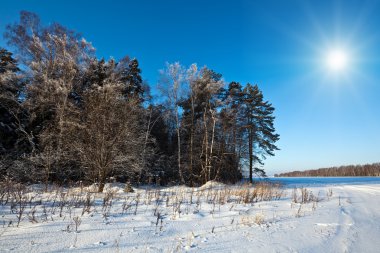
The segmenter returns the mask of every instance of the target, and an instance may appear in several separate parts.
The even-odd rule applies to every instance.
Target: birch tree
[[[160,88],[162,92],[166,95],[167,101],[166,100],[169,110],[169,116],[174,118],[175,124],[176,133],[177,141],[177,163],[179,178],[181,183],[185,183],[184,174],[183,174],[181,158],[182,158],[181,149],[181,121],[179,109],[179,102],[183,95],[184,89],[185,77],[186,71],[183,66],[180,65],[178,61],[177,63],[171,64],[167,63],[166,68],[160,71],[161,78],[160,83]]]

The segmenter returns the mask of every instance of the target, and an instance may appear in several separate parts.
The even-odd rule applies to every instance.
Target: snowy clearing
[[[209,183],[199,188],[190,188],[182,186],[162,188],[140,188],[131,193],[124,193],[124,184],[107,185],[104,193],[91,193],[90,188],[51,189],[49,193],[43,193],[41,186],[25,189],[16,185],[12,186],[13,194],[2,190],[0,210],[0,252],[187,252],[374,252],[378,252],[380,243],[380,184],[331,186],[305,189],[287,189],[275,186],[261,185],[254,187],[243,185],[228,186],[228,185]]]

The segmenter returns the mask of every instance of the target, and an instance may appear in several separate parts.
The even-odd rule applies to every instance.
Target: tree
[[[32,140],[31,135],[27,132],[28,122],[28,115],[22,103],[20,97],[24,87],[24,83],[18,67],[17,62],[13,57],[11,53],[5,49],[0,48],[0,154],[13,156],[22,153],[26,153],[30,151]]]
[[[131,177],[141,169],[141,162],[140,155],[142,152],[142,145],[144,141],[144,131],[141,131],[138,118],[141,113],[136,101],[121,99],[122,91],[122,85],[108,80],[102,86],[96,85],[84,94],[84,107],[79,116],[72,119],[69,130],[72,132],[66,136],[72,136],[71,141],[73,148],[79,156],[84,172],[91,181],[99,183],[98,191],[102,192],[107,179],[116,172],[124,173]]]
[[[184,131],[185,148],[191,152],[186,152],[185,159],[190,162],[190,182],[202,183],[216,178],[219,173],[216,166],[217,155],[216,142],[217,132],[216,132],[219,121],[218,108],[221,104],[219,97],[222,90],[223,82],[220,75],[204,67],[198,74],[192,75],[196,78],[190,78],[190,96],[181,100],[181,105],[183,112],[182,122],[188,130]]]
[[[174,147],[171,137],[170,132],[170,127],[168,123],[166,115],[167,115],[165,106],[158,104],[160,105],[152,105],[147,109],[150,109],[152,121],[155,124],[151,124],[151,132],[150,130],[151,138],[155,141],[151,141],[150,145],[153,146],[156,152],[154,154],[151,158],[151,162],[149,165],[149,170],[159,179],[161,184],[167,184],[170,182],[174,182],[178,180],[178,171],[172,169],[176,167],[177,161],[172,159],[176,147]]]
[[[11,53],[4,49],[0,47],[0,138],[0,154],[3,154],[9,150],[14,148],[18,138],[17,135],[16,118],[15,111],[18,111],[18,96],[20,88],[18,86],[18,80],[16,80],[16,73],[18,70],[17,64]]]
[[[197,86],[200,97],[200,101],[197,102],[202,112],[202,117],[201,119],[203,127],[202,133],[203,131],[202,152],[200,156],[204,158],[204,162],[202,164],[202,169],[201,174],[204,183],[211,180],[216,178],[219,173],[216,169],[215,164],[216,159],[215,152],[215,148],[216,124],[218,120],[217,109],[220,104],[219,95],[221,91],[224,84],[221,79],[221,75],[213,71],[206,68],[203,68],[201,72],[201,78],[197,81]]]
[[[179,177],[181,183],[185,183],[184,174],[183,174],[181,158],[182,158],[181,149],[181,122],[179,108],[179,102],[183,94],[183,86],[185,79],[185,69],[177,62],[173,64],[166,63],[166,69],[160,71],[161,77],[161,86],[160,88],[163,93],[166,94],[168,111],[171,118],[174,118],[177,140],[177,165]]]
[[[220,112],[220,119],[221,123],[220,130],[221,147],[220,154],[220,162],[219,164],[221,173],[220,177],[223,181],[236,182],[242,178],[241,167],[243,139],[243,131],[242,127],[244,118],[242,113],[243,111],[242,94],[242,86],[236,82],[231,82],[226,90],[223,91],[223,106]]]
[[[4,74],[4,73],[9,71],[13,73],[15,73],[20,70],[19,69],[17,65],[17,61],[13,58],[12,53],[7,50],[4,48],[0,48],[0,74]]]
[[[139,68],[139,64],[137,59],[130,60],[129,57],[125,57],[118,63],[118,68],[120,77],[120,81],[123,83],[124,87],[123,93],[126,98],[133,98],[142,101],[144,100],[144,90],[143,83],[141,75],[141,69]]]
[[[253,164],[263,164],[263,161],[268,155],[273,156],[275,150],[279,150],[274,143],[279,140],[279,135],[275,133],[274,122],[275,117],[273,116],[274,108],[268,101],[264,101],[262,92],[259,89],[257,85],[253,86],[248,83],[243,90],[244,116],[246,121],[243,127],[248,140],[249,177],[251,182],[253,182],[253,172],[263,176],[265,175],[265,171],[256,167],[255,169]]]
[[[42,166],[46,183],[52,173],[53,168],[63,168],[69,159],[65,156],[70,152],[65,145],[65,123],[69,115],[77,111],[77,104],[72,95],[76,87],[81,84],[80,80],[83,72],[92,57],[94,50],[91,44],[84,39],[77,33],[55,23],[45,27],[41,25],[38,16],[32,13],[23,11],[20,16],[20,22],[12,25],[8,25],[5,34],[9,44],[15,47],[19,55],[19,59],[25,68],[26,82],[25,99],[24,103],[30,114],[30,128],[36,138],[36,149],[31,158],[38,166]]]
[[[187,107],[186,104],[186,99],[181,102],[181,106],[184,111],[183,114],[184,115],[183,120],[183,125],[190,128],[189,134],[186,135],[189,137],[187,148],[188,152],[188,160],[187,158],[188,166],[188,177],[190,186],[193,186],[195,181],[194,176],[195,156],[194,147],[196,118],[195,114],[196,92],[196,82],[200,77],[200,73],[196,64],[192,64],[186,71],[186,78],[189,84],[189,92],[187,102]]]

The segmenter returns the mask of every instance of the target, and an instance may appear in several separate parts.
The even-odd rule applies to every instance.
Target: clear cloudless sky
[[[185,65],[196,63],[201,66],[205,65],[222,74],[226,82],[235,81],[258,84],[265,96],[275,107],[275,126],[282,139],[277,143],[280,149],[274,157],[268,158],[264,167],[269,175],[280,172],[340,165],[380,162],[380,1],[336,1],[308,0],[267,1],[165,0],[114,1],[42,0],[2,0],[0,4],[0,34],[4,32],[6,24],[17,22],[21,9],[37,13],[45,25],[55,21],[71,29],[78,31],[96,47],[98,57],[119,59],[126,55],[137,58],[141,64],[143,78],[155,89],[158,78],[158,70],[164,68],[166,62],[178,61]],[[326,66],[326,56],[332,48],[346,52],[348,60],[347,66],[339,71],[333,71]],[[0,46],[12,49],[1,36]]]

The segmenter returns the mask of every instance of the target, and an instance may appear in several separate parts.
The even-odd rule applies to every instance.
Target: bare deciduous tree
[[[181,183],[185,183],[185,181],[181,164],[181,124],[179,108],[179,102],[183,94],[184,89],[183,85],[185,81],[186,70],[179,63],[178,61],[173,64],[167,63],[166,69],[160,71],[161,75],[161,84],[160,88],[162,92],[166,95],[167,99],[168,107],[170,108],[170,112],[171,116],[175,119],[176,130],[177,140],[177,163],[179,176]]]
[[[138,119],[141,113],[136,100],[125,100],[122,96],[122,88],[121,84],[109,82],[99,86],[94,87],[84,95],[84,108],[77,122],[73,121],[66,126],[71,126],[72,132],[71,136],[76,136],[72,142],[74,150],[78,153],[81,163],[85,170],[86,175],[92,180],[99,183],[98,191],[102,192],[107,179],[114,170],[121,169],[128,174],[137,173],[141,168],[141,160],[139,156],[144,139],[144,131],[140,127]]]
[[[38,15],[23,11],[20,16],[19,22],[8,26],[5,35],[9,44],[16,48],[20,61],[26,68],[24,72],[27,80],[24,105],[30,115],[30,139],[36,136],[36,149],[33,148],[31,159],[37,166],[43,169],[44,180],[47,184],[54,167],[60,167],[69,160],[67,156],[68,150],[64,143],[66,138],[64,135],[66,119],[78,109],[72,95],[75,87],[80,85],[81,74],[87,63],[93,55],[94,49],[81,35],[58,24],[54,23],[46,27],[41,24]]]

